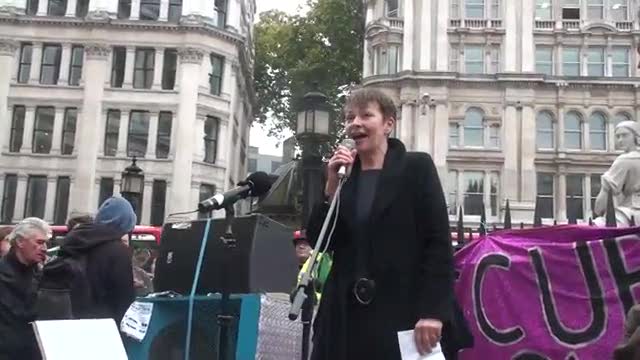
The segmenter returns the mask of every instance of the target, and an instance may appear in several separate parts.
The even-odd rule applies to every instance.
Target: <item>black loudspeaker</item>
[[[260,214],[254,214],[236,218],[232,224],[233,233],[237,242],[236,247],[231,249],[226,248],[221,238],[225,231],[223,219],[213,219],[206,239],[207,243],[196,294],[221,293],[225,287],[227,292],[239,294],[244,293],[262,293],[273,292],[288,293],[295,287],[298,267],[292,240],[292,230]],[[197,220],[184,223],[165,224],[161,238],[160,253],[157,259],[154,280],[155,292],[172,291],[182,294],[190,294],[207,220]]]

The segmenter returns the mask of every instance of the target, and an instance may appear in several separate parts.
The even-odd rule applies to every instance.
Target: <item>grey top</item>
[[[381,170],[377,169],[375,170],[371,170],[361,171],[358,177],[357,182],[356,205],[356,222],[362,226],[366,226],[374,199],[376,193],[376,189]]]

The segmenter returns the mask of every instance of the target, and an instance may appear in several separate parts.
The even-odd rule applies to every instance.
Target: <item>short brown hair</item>
[[[385,119],[390,118],[397,120],[396,114],[397,110],[393,100],[381,90],[374,88],[362,88],[351,92],[347,98],[344,108],[345,113],[350,109],[355,108],[362,109],[367,107],[371,102],[377,103],[383,116]]]

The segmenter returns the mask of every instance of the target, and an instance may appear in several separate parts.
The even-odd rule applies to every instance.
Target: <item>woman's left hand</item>
[[[437,344],[441,338],[443,324],[440,320],[432,319],[420,319],[416,324],[414,334],[416,344],[417,348],[421,355],[425,355],[431,352],[431,351]]]

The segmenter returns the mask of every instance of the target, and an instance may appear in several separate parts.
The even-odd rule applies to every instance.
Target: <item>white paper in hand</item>
[[[122,319],[120,326],[120,330],[129,337],[141,342],[144,338],[147,332],[153,309],[153,303],[139,302],[137,301],[132,303]]]
[[[398,341],[400,349],[401,355],[402,360],[445,360],[444,354],[442,352],[441,347],[439,342],[434,349],[432,349],[431,353],[423,356],[419,353],[415,343],[414,334],[414,330],[404,331],[398,332]]]

